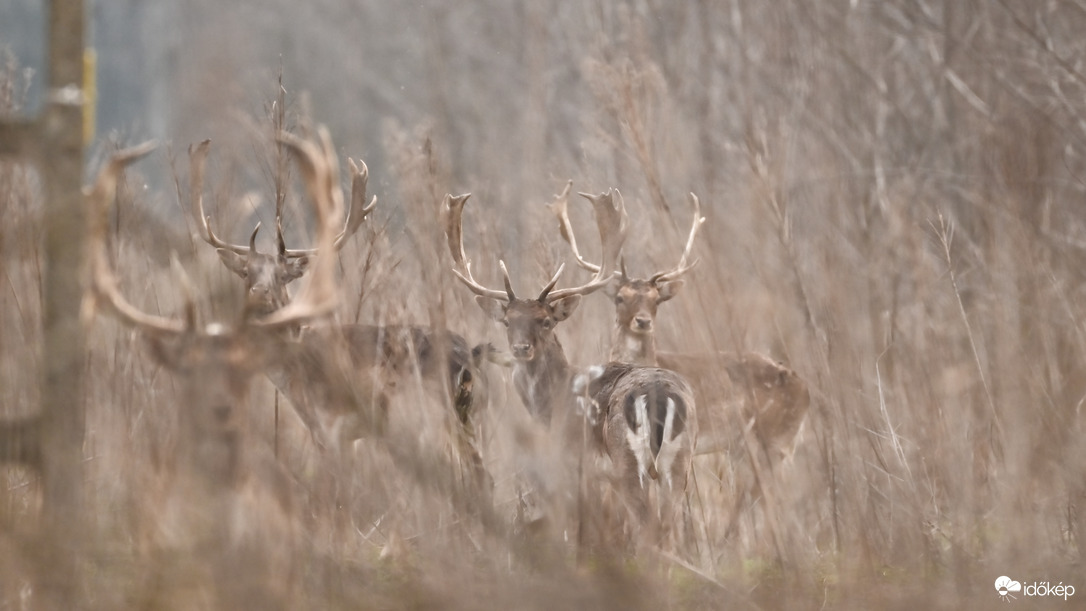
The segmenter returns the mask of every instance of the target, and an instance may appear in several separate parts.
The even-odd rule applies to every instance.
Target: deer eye
[[[552,319],[548,318],[542,321],[541,325],[543,329],[548,330],[552,329],[554,325],[554,323]]]
[[[614,299],[614,303],[617,305],[623,305],[625,302],[625,297],[621,295],[616,295]]]

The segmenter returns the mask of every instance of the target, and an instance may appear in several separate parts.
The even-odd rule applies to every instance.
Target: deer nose
[[[650,330],[653,322],[652,318],[639,316],[634,319],[637,329],[642,330]]]
[[[511,350],[514,357],[518,359],[528,360],[531,359],[533,351],[531,344],[525,343],[519,343],[511,345]]]

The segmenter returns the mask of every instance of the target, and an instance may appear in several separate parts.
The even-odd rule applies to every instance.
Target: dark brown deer
[[[623,263],[606,292],[614,299],[616,316],[611,349],[611,360],[663,367],[683,374],[694,386],[699,405],[699,453],[741,448],[738,426],[750,427],[765,451],[773,457],[790,454],[797,433],[805,418],[809,404],[809,395],[806,385],[796,373],[779,362],[758,353],[728,353],[696,354],[656,351],[655,320],[659,305],[673,298],[683,286],[682,277],[698,263],[691,258],[697,232],[704,222],[698,197],[691,192],[690,197],[694,210],[693,220],[683,252],[677,265],[669,270],[656,272],[646,279],[630,277]],[[560,233],[568,243],[579,265],[591,271],[599,271],[600,266],[587,261],[579,252],[568,213],[568,189],[551,203],[551,210],[559,222]],[[740,418],[730,417],[735,411]]]
[[[98,177],[87,198],[92,208],[89,225],[92,273],[92,294],[85,312],[90,315],[98,305],[123,324],[135,328],[149,339],[152,356],[179,379],[185,409],[179,410],[180,432],[173,479],[161,506],[155,510],[151,546],[153,556],[149,606],[178,603],[188,597],[211,596],[215,608],[290,608],[290,575],[294,567],[291,548],[295,523],[291,508],[289,480],[266,447],[250,441],[244,408],[251,380],[283,330],[332,312],[338,299],[334,278],[334,257],[317,255],[312,275],[292,303],[264,316],[246,318],[234,329],[217,323],[198,330],[192,296],[187,279],[181,277],[186,299],[183,318],[147,314],[124,298],[110,263],[106,241],[108,212],[123,168],[150,152],[151,146],[141,146],[116,153]],[[280,138],[299,158],[318,221],[318,248],[329,254],[344,214],[342,196],[330,186],[337,184],[338,168],[329,136],[321,129],[319,145],[281,133]]]
[[[561,289],[554,289],[565,266],[560,266],[552,278],[534,298],[517,298],[504,262],[500,262],[504,280],[504,290],[489,289],[474,280],[462,243],[462,212],[470,194],[445,197],[442,206],[448,243],[454,264],[453,273],[476,297],[476,302],[490,318],[504,325],[513,361],[513,378],[515,387],[525,407],[536,420],[548,426],[556,415],[566,419],[572,400],[570,385],[573,371],[555,331],[557,325],[571,316],[585,295],[602,288],[609,283],[626,231],[626,216],[620,193],[609,191],[598,196],[586,196],[593,205],[603,251],[603,264],[591,280],[580,286]]]

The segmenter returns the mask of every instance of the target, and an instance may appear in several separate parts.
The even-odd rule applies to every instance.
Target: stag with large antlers
[[[787,454],[807,413],[810,398],[806,385],[795,372],[769,357],[755,353],[692,354],[657,351],[655,334],[657,306],[675,297],[684,284],[682,277],[699,263],[692,256],[696,236],[705,219],[701,214],[700,200],[691,192],[690,197],[694,210],[693,219],[684,249],[677,265],[669,270],[656,272],[646,279],[630,277],[623,262],[606,291],[614,300],[615,318],[611,352],[612,361],[658,366],[682,373],[693,383],[702,409],[698,413],[701,439],[698,451],[707,452],[741,448],[735,419],[726,417],[728,412],[741,410],[742,426],[752,427],[756,438],[769,454]],[[569,245],[578,264],[588,270],[598,272],[601,266],[586,260],[579,251],[568,212],[568,189],[557,197],[550,207],[558,222],[560,233]]]
[[[205,140],[189,149],[190,165],[190,192],[192,213],[197,222],[200,237],[214,248],[225,266],[245,281],[246,307],[247,315],[257,317],[269,314],[283,307],[289,302],[288,285],[303,275],[308,267],[310,257],[315,256],[320,249],[287,249],[285,241],[281,216],[277,210],[276,225],[276,250],[275,254],[261,253],[255,245],[260,226],[258,222],[252,232],[247,246],[227,242],[217,236],[211,226],[211,218],[205,212],[203,202],[203,186],[206,161],[210,147],[210,140]],[[348,159],[351,178],[351,205],[342,229],[332,241],[331,252],[338,252],[357,231],[376,205],[376,195],[366,204],[366,194],[369,172],[365,162]]]
[[[504,280],[504,290],[489,289],[474,279],[462,242],[462,212],[470,194],[456,196],[446,195],[442,207],[448,243],[454,264],[453,273],[476,297],[476,302],[489,317],[505,326],[513,360],[513,382],[523,403],[534,418],[548,426],[556,413],[565,417],[571,402],[570,385],[572,370],[555,331],[557,324],[569,318],[579,305],[583,296],[600,289],[608,284],[625,236],[627,221],[621,195],[615,190],[596,196],[584,195],[593,205],[603,251],[603,263],[593,278],[580,286],[555,289],[564,267],[560,266],[552,278],[534,298],[517,298],[505,262],[500,262]]]
[[[247,441],[244,405],[250,382],[266,349],[265,340],[281,331],[331,312],[338,299],[334,279],[334,258],[318,255],[312,275],[291,304],[264,316],[249,318],[233,329],[217,323],[198,329],[190,285],[183,277],[186,302],[183,318],[147,314],[124,298],[111,265],[106,242],[108,212],[123,168],[150,152],[152,146],[144,145],[116,153],[101,173],[87,197],[92,208],[89,225],[93,289],[87,314],[98,304],[118,320],[147,336],[155,358],[180,379],[184,399],[175,478],[161,510],[156,512],[152,593],[175,603],[178,597],[209,595],[190,581],[194,579],[209,589],[218,608],[289,608],[288,575],[292,567],[290,543],[294,526],[286,475],[266,450]],[[318,221],[318,248],[329,253],[343,217],[343,198],[330,186],[336,184],[338,169],[328,132],[321,130],[319,145],[284,134],[281,139],[299,158]]]
[[[567,442],[577,442],[576,432],[590,430],[593,445],[610,457],[621,493],[639,523],[648,517],[649,480],[658,480],[661,472],[668,491],[684,492],[693,436],[687,423],[696,406],[688,385],[678,374],[658,368],[616,364],[601,369],[590,382],[570,366],[554,330],[558,323],[569,318],[584,296],[609,284],[625,236],[627,221],[621,194],[615,189],[598,195],[580,194],[592,203],[602,245],[603,261],[589,282],[576,288],[554,290],[563,265],[536,298],[517,298],[504,262],[500,262],[505,290],[489,289],[474,279],[462,243],[462,212],[468,196],[446,196],[443,205],[448,242],[454,265],[453,273],[475,294],[477,303],[491,318],[505,325],[514,364],[513,379],[520,398],[533,417],[547,425],[555,418]],[[563,196],[568,195],[572,182],[567,183]]]
[[[656,349],[654,327],[656,313],[658,306],[674,297],[684,284],[681,277],[695,267],[699,261],[690,259],[698,230],[705,220],[701,215],[699,199],[692,192],[690,196],[694,207],[694,218],[686,244],[678,265],[673,269],[655,273],[647,279],[631,278],[627,273],[624,259],[621,263],[606,291],[614,300],[616,311],[616,320],[610,357],[612,361],[650,365],[656,365]],[[550,208],[559,222],[560,233],[570,246],[578,265],[592,272],[600,272],[601,266],[587,261],[579,251],[568,212],[569,186],[556,197]]]
[[[381,433],[386,427],[391,394],[420,378],[431,396],[444,397],[451,403],[462,432],[473,438],[472,412],[486,401],[483,361],[491,354],[488,345],[472,347],[459,334],[411,325],[351,325],[329,325],[308,330],[294,342],[282,345],[283,356],[266,372],[273,383],[287,396],[299,417],[321,445],[345,446],[368,434]],[[257,317],[273,312],[290,303],[288,284],[305,273],[308,261],[319,249],[286,249],[281,219],[277,211],[276,254],[259,253],[255,245],[259,223],[246,246],[228,243],[217,236],[203,207],[203,178],[210,140],[190,148],[190,205],[201,238],[213,247],[226,267],[245,280],[246,316]],[[364,162],[348,159],[351,179],[351,207],[342,229],[335,237],[329,252],[338,252],[376,206],[376,195],[367,201],[368,169]],[[473,448],[471,460],[481,470],[479,454]]]

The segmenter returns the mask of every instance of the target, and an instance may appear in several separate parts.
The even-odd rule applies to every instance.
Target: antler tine
[[[550,292],[546,299],[552,301],[577,294],[584,295],[604,287],[611,281],[626,235],[628,224],[628,219],[621,194],[617,189],[609,189],[608,191],[597,196],[582,194],[593,204],[602,247],[603,260],[595,277],[585,285]]]
[[[512,286],[512,284],[508,270],[503,260],[499,260],[499,265],[503,275],[503,280],[508,300],[511,302],[516,299]]]
[[[573,180],[569,180],[561,194],[555,195],[555,200],[548,206],[559,222],[560,234],[570,246],[578,265],[583,268],[596,273],[600,272],[600,266],[584,259],[577,246],[576,240],[568,214],[568,198]]]
[[[190,165],[190,193],[192,213],[195,216],[201,230],[200,238],[214,247],[226,249],[245,256],[252,251],[252,241],[249,247],[225,242],[215,235],[210,224],[210,218],[205,212],[203,204],[203,192],[204,172],[211,141],[207,139],[194,146],[190,145],[189,149]]]
[[[688,263],[689,256],[691,255],[696,235],[700,227],[707,220],[700,214],[700,199],[691,191],[690,195],[694,208],[694,215],[692,224],[688,238],[683,253],[677,266],[673,270],[662,272],[655,274],[651,277],[651,281],[655,282],[661,280],[674,280],[689,271],[699,263],[698,259]]]
[[[144,332],[157,335],[178,335],[191,330],[186,321],[147,314],[134,306],[119,292],[119,282],[110,265],[106,242],[109,209],[115,198],[117,185],[121,173],[127,166],[150,153],[158,145],[152,141],[116,152],[99,174],[93,186],[87,194],[87,199],[91,209],[88,225],[92,264],[92,285],[96,303],[103,303],[121,322],[137,328]],[[192,312],[192,306],[186,306],[186,312]],[[185,319],[191,320],[191,313]]]
[[[348,162],[352,177],[351,196],[351,205],[345,225],[344,231],[337,239],[336,245],[338,249],[341,243],[355,233],[363,222],[374,209],[377,203],[377,196],[373,195],[367,206],[366,200],[369,174],[368,166],[360,158],[357,163],[349,157]]]
[[[335,272],[335,260],[332,256],[333,244],[344,215],[342,194],[338,188],[338,165],[327,129],[322,126],[317,129],[320,146],[283,131],[278,136],[278,140],[289,147],[299,160],[304,181],[314,206],[318,222],[317,252],[324,253],[317,256],[313,272],[295,300],[286,306],[250,324],[265,328],[281,328],[302,322],[325,314],[336,306],[338,299],[334,278]]]
[[[541,302],[546,302],[549,294],[556,284],[564,269],[565,265],[564,263],[559,265],[559,266],[552,278],[539,294],[537,300]]]
[[[452,272],[470,290],[477,295],[488,298],[512,301],[515,297],[512,291],[508,273],[502,261],[501,265],[507,288],[505,292],[487,288],[475,281],[470,270],[470,263],[465,254],[462,241],[462,215],[464,206],[470,196],[470,193],[457,196],[446,194],[441,205],[441,212],[444,222],[447,242],[454,265]]]
[[[366,199],[369,173],[367,165],[361,159],[357,163],[352,159],[348,157],[348,165],[352,176],[351,203],[342,229],[335,237],[332,248],[334,253],[340,251],[347,241],[354,235],[371,212],[375,209],[378,196],[374,195],[367,205]],[[284,249],[285,256],[292,258],[317,255],[317,249]]]

